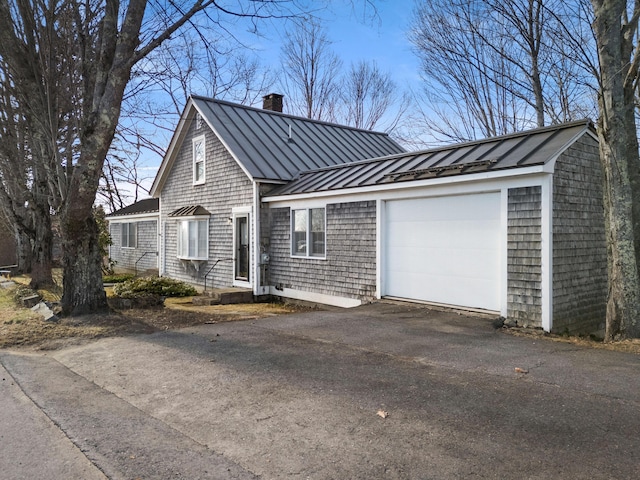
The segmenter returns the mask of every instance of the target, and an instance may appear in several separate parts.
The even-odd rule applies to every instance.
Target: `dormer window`
[[[205,136],[201,136],[193,139],[193,184],[196,185],[205,184],[205,162],[206,158],[205,151]]]

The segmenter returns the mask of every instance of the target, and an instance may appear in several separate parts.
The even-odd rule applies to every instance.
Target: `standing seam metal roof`
[[[532,130],[514,134],[428,150],[394,155],[302,172],[296,179],[272,192],[269,196],[289,195],[394,183],[398,182],[472,173],[494,171],[545,164],[566,148],[579,136],[589,129],[593,130],[593,125],[588,119],[580,121]]]
[[[330,123],[322,122],[208,98],[191,96],[193,103],[217,134],[254,179],[289,181],[302,171],[332,166],[365,159],[403,153],[404,149],[384,133],[362,130]],[[291,128],[291,140],[289,136],[289,128]]]
[[[159,200],[156,198],[150,198],[148,199],[144,199],[132,204],[117,210],[105,216],[108,218],[119,216],[132,215],[137,215],[151,213],[159,213]]]

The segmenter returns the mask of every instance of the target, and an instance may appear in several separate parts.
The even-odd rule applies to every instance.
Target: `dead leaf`
[[[516,373],[527,374],[528,372],[528,370],[517,367],[516,366],[515,371]]]
[[[384,419],[385,418],[387,418],[389,414],[388,413],[387,411],[382,410],[378,410],[377,413],[377,415]]]

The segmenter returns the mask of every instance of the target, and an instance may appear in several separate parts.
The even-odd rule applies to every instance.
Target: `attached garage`
[[[297,179],[263,197],[263,202],[279,212],[266,248],[273,252],[270,263],[272,294],[294,291],[298,298],[343,305],[389,297],[499,312],[510,324],[563,332],[586,332],[598,330],[604,321],[607,293],[607,264],[601,170],[596,132],[587,120],[473,142],[344,164],[300,173]],[[290,256],[290,210],[300,208],[326,208],[326,257],[294,264]],[[305,282],[278,274],[294,269]]]
[[[500,191],[476,194],[385,201],[384,234],[382,239],[384,296],[388,296],[496,311],[500,311],[501,231]]]

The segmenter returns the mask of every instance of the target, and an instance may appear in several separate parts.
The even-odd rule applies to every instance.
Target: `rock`
[[[57,322],[59,319],[47,305],[45,302],[40,302],[31,308],[32,311],[42,316],[44,321],[51,322]]]

